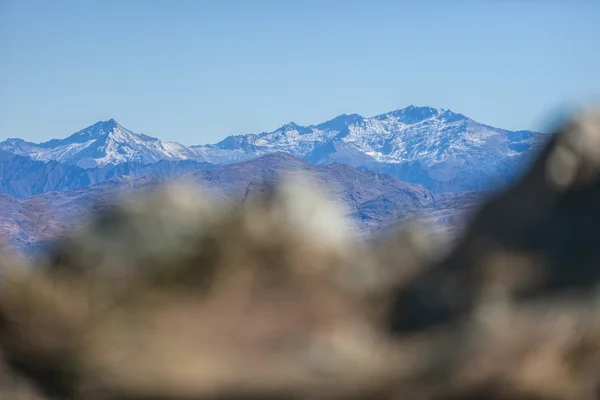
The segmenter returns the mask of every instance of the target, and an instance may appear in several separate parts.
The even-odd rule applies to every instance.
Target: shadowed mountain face
[[[147,165],[132,162],[128,162],[96,168],[85,169],[78,166],[54,161],[45,162],[32,160],[31,158],[14,154],[0,150],[0,193],[10,195],[17,198],[24,198],[53,191],[64,191],[82,188],[111,179],[120,177],[139,178],[145,177],[158,179],[175,177],[190,171],[205,170],[215,166],[201,161],[185,160],[173,162],[164,160]]]
[[[272,132],[227,137],[217,144],[190,146],[165,141],[132,132],[112,120],[97,123],[64,139],[55,139],[39,144],[27,142],[21,139],[8,139],[0,144],[1,150],[42,162],[53,161],[80,167],[89,172],[71,171],[62,175],[57,171],[55,180],[65,179],[64,189],[79,187],[81,182],[97,183],[103,181],[102,176],[111,177],[119,176],[114,171],[110,172],[112,166],[125,164],[144,165],[160,162],[196,161],[205,164],[225,165],[253,159],[276,152],[285,152],[314,164],[342,163],[356,168],[392,175],[404,181],[423,185],[434,192],[454,192],[497,188],[512,182],[546,140],[547,135],[529,131],[509,131],[488,126],[449,110],[410,106],[406,108],[368,118],[356,114],[340,116],[318,125],[301,126],[292,122]],[[25,180],[22,186],[46,186],[33,176]],[[40,193],[41,189],[31,190],[19,189],[32,194]],[[4,192],[20,196],[19,190]],[[28,168],[41,168],[35,163]]]
[[[384,229],[389,222],[416,218],[422,215],[425,209],[428,213],[435,208],[437,196],[421,186],[403,182],[394,177],[366,171],[360,171],[343,164],[314,165],[285,153],[273,153],[254,160],[201,171],[194,170],[175,177],[162,171],[155,176],[139,178],[116,178],[91,186],[74,190],[50,192],[20,200],[5,195],[0,198],[0,234],[19,247],[35,246],[71,230],[87,212],[105,208],[120,201],[120,196],[153,188],[168,180],[171,185],[186,187],[200,187],[209,196],[224,202],[234,202],[248,197],[279,181],[287,175],[300,172],[311,177],[326,190],[331,197],[341,202],[354,224],[354,229],[363,234]]]

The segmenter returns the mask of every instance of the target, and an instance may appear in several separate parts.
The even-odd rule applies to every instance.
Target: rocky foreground
[[[0,371],[0,394],[11,399],[359,399],[492,399],[600,399],[600,134],[600,115],[584,113],[562,128],[519,183],[491,200],[477,213],[456,247],[443,253],[422,229],[410,226],[367,244],[351,232],[338,205],[321,196],[318,188],[298,177],[245,198],[242,207],[231,208],[183,187],[166,187],[104,211],[56,245],[52,255],[29,263],[4,252],[0,258],[0,342],[4,363]]]

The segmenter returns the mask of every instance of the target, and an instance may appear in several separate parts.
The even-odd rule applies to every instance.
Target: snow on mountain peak
[[[304,126],[291,122],[271,132],[230,136],[215,144],[186,147],[178,143],[164,141],[128,130],[113,119],[98,122],[64,139],[55,139],[41,144],[29,143],[22,140],[10,140],[0,143],[0,149],[42,161],[55,160],[87,168],[129,162],[148,164],[163,160],[175,161],[188,159],[218,164],[236,163],[276,152],[285,152],[317,164],[335,162],[392,174],[409,182],[426,184],[444,182],[458,177],[487,176],[489,171],[503,173],[509,170],[516,159],[536,148],[544,141],[545,135],[528,131],[513,132],[481,124],[461,114],[447,109],[411,105],[404,108],[367,118],[357,114],[343,114],[317,125]]]
[[[420,122],[427,119],[436,117],[442,114],[445,111],[442,109],[438,109],[430,107],[425,107],[410,105],[410,106],[384,114],[379,115],[373,118],[382,120],[387,119],[391,117],[395,118],[399,121],[406,124],[412,124]]]
[[[109,165],[114,165],[126,162],[134,162],[142,164],[148,164],[163,160],[176,160],[197,159],[204,162],[204,159],[191,149],[178,143],[165,141],[141,134],[135,133],[123,127],[114,118],[106,121],[100,121],[63,139],[55,139],[38,144],[24,142],[17,145],[8,141],[0,143],[0,149],[23,155],[27,155],[34,160],[43,161],[54,160],[87,168]]]
[[[112,132],[118,129],[122,129],[122,126],[118,124],[116,120],[110,119],[106,121],[100,121],[82,130],[77,132],[70,136],[75,136],[92,138],[110,134]]]
[[[274,131],[257,134],[233,136],[211,146],[195,146],[196,149],[214,162],[220,163],[237,162],[277,151],[286,152],[314,163],[340,162],[355,167],[371,169],[388,173],[411,182],[433,186],[460,176],[480,178],[489,174],[503,174],[512,169],[516,159],[525,158],[529,150],[536,149],[545,139],[543,134],[532,132],[521,134],[481,124],[461,114],[447,109],[411,105],[405,108],[366,118],[356,114],[343,114],[317,125],[303,126],[289,123]],[[469,187],[460,182],[456,187]]]

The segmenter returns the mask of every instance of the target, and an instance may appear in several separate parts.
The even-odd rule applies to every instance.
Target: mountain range
[[[12,138],[0,143],[0,149],[19,155],[25,156],[37,161],[57,161],[85,168],[92,168],[131,162],[143,164],[148,164],[163,160],[177,161],[181,160],[194,159],[198,156],[194,151],[183,145],[158,139],[142,134],[134,133],[118,124],[113,118],[107,121],[100,121],[63,139],[53,139],[49,141],[37,144],[18,139]]]
[[[124,171],[145,169],[146,173],[154,168],[148,166],[159,162],[168,163],[188,162],[174,168],[206,168],[249,160],[275,152],[285,152],[314,164],[341,163],[360,169],[391,175],[407,182],[421,184],[435,193],[493,189],[511,182],[545,140],[548,135],[531,131],[512,131],[491,127],[449,110],[410,106],[403,109],[368,118],[356,114],[342,115],[317,125],[301,126],[291,122],[272,132],[231,136],[215,144],[186,146],[178,143],[165,141],[130,131],[112,119],[92,125],[63,139],[55,139],[37,144],[18,139],[8,139],[0,143],[0,150],[38,162],[56,162],[80,169],[64,168],[64,173],[75,178],[64,178],[68,182],[96,183],[120,174],[119,166]],[[42,183],[35,181],[36,188],[25,192],[33,194],[42,193]],[[19,192],[3,188],[1,192],[21,196]],[[5,155],[0,157],[7,168]],[[66,189],[75,188],[67,184]]]
[[[124,162],[116,165],[110,164],[94,168],[85,168],[52,160],[47,162],[41,161],[36,161],[29,157],[15,154],[0,150],[0,193],[10,195],[17,198],[24,198],[49,192],[71,190],[85,187],[119,177],[139,178],[143,177],[158,179],[175,177],[187,172],[204,170],[216,167],[216,165],[192,160],[173,161],[163,160],[150,164],[143,164],[136,162]]]
[[[509,131],[488,126],[449,110],[410,106],[404,109],[368,118],[356,114],[342,115],[318,125],[301,126],[291,122],[272,132],[231,136],[215,144],[187,146],[132,132],[112,119],[92,125],[63,139],[55,139],[38,144],[19,139],[8,139],[0,143],[0,234],[19,248],[34,248],[74,228],[86,211],[107,207],[116,202],[120,193],[150,189],[167,180],[177,185],[200,185],[212,196],[229,203],[242,199],[281,177],[283,173],[300,170],[311,175],[347,207],[347,214],[359,233],[370,234],[386,229],[395,223],[415,219],[446,232],[457,232],[463,222],[490,191],[511,183],[549,136],[531,131]]]
[[[463,222],[456,212],[462,208],[468,211],[478,204],[480,194],[474,198],[461,194],[435,195],[420,185],[410,184],[391,176],[360,170],[338,163],[315,165],[285,153],[277,152],[248,161],[222,166],[202,171],[193,171],[168,179],[170,184],[184,186],[199,186],[212,198],[235,205],[253,193],[281,179],[287,173],[302,171],[311,177],[344,205],[354,230],[363,234],[385,230],[393,223],[417,218],[434,226],[454,230]],[[156,187],[167,179],[121,177],[74,190],[50,192],[18,200],[10,195],[0,195],[0,236],[7,238],[15,247],[25,248],[38,246],[75,228],[85,214],[117,204],[122,194],[133,194]]]

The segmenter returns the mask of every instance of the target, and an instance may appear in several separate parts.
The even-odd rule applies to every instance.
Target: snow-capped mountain
[[[39,144],[27,142],[21,139],[9,139],[0,143],[0,150],[8,151],[14,154],[23,155],[38,161],[57,161],[85,168],[91,168],[130,162],[142,164],[149,164],[164,160],[181,160],[192,159],[202,161],[196,152],[185,146],[178,143],[165,141],[141,134],[134,133],[117,123],[113,118],[109,120],[98,122],[64,139],[55,139]]]
[[[41,161],[53,160],[87,169],[130,162],[148,164],[163,161],[193,160],[220,165],[236,163],[276,152],[285,152],[315,164],[338,162],[354,167],[392,175],[408,182],[421,184],[436,192],[490,189],[510,182],[546,139],[547,135],[531,131],[512,131],[495,128],[475,121],[461,114],[442,109],[410,106],[403,109],[367,118],[356,114],[342,115],[318,125],[301,126],[291,122],[272,132],[231,136],[216,144],[201,145],[188,147],[178,143],[164,141],[129,131],[113,120],[97,123],[64,139],[35,144],[18,139],[9,139],[0,143],[0,149]]]
[[[368,118],[356,114],[342,115],[318,125],[300,126],[292,122],[272,132],[233,136],[228,137],[215,145],[191,146],[198,151],[217,158],[221,156],[225,162],[229,153],[251,157],[261,154],[277,151],[285,151],[318,163],[331,162],[340,157],[362,163],[366,160],[385,163],[398,163],[420,161],[432,165],[449,161],[464,163],[468,162],[464,155],[475,150],[479,153],[487,150],[507,156],[512,156],[530,148],[540,134],[530,131],[508,131],[481,124],[461,114],[455,113],[449,110],[410,106],[406,108]]]
[[[193,146],[198,153],[216,163],[225,163],[247,159],[277,151],[287,152],[316,164],[335,162],[344,163],[351,166],[390,174],[409,182],[422,184],[435,191],[455,191],[491,188],[511,180],[521,167],[546,140],[547,135],[531,131],[508,131],[479,123],[461,114],[442,109],[411,106],[367,119],[357,114],[339,116],[318,125],[300,126],[292,122],[272,132],[228,137],[215,145]]]

